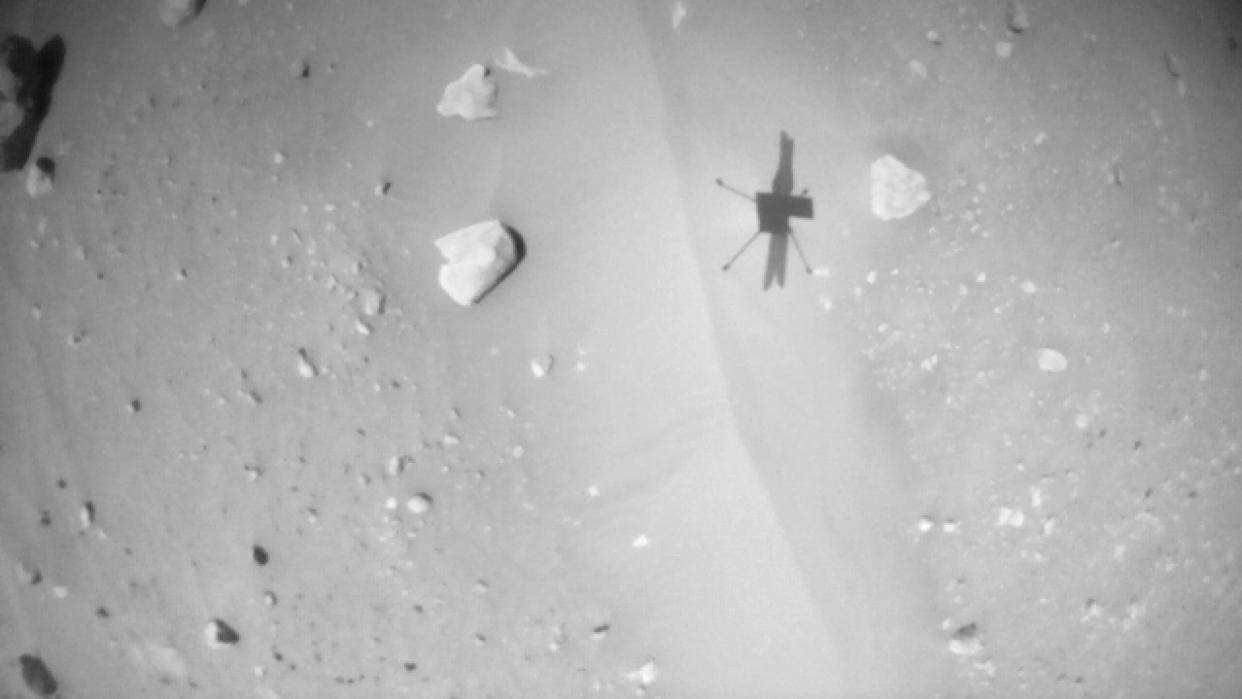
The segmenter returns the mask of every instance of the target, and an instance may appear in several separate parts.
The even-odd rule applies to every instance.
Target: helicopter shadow
[[[786,280],[788,250],[791,242],[795,248],[807,273],[812,272],[790,223],[791,218],[811,219],[815,216],[813,202],[805,189],[797,195],[793,195],[794,185],[793,167],[794,141],[785,131],[781,131],[779,161],[770,192],[758,192],[752,197],[717,179],[717,184],[755,203],[758,221],[758,228],[737,253],[722,267],[726,271],[763,234],[768,234],[769,238],[763,285],[765,291],[775,285],[783,287]]]

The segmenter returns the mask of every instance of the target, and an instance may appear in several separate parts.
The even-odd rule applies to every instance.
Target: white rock
[[[436,240],[435,244],[446,261],[441,267],[439,273],[439,285],[458,304],[468,306],[476,303],[494,287],[517,263],[517,247],[514,238],[505,226],[498,220],[489,220],[461,229]]]
[[[480,64],[474,64],[467,69],[461,78],[448,84],[445,88],[442,99],[437,106],[438,113],[446,117],[458,116],[466,120],[487,119],[499,116],[495,105],[498,92],[497,84],[487,68]]]
[[[504,46],[499,54],[493,58],[493,65],[498,68],[505,71],[521,75],[528,78],[533,78],[549,74],[546,69],[530,66],[519,60],[510,48]]]
[[[871,164],[871,208],[874,215],[878,218],[886,221],[904,218],[912,214],[929,201],[931,196],[927,188],[926,178],[919,172],[909,167],[892,155],[885,155]]]
[[[407,501],[407,509],[412,513],[421,515],[430,511],[433,503],[433,499],[429,494],[420,492]]]
[[[28,195],[33,199],[50,193],[53,188],[54,164],[51,159],[44,157],[39,157],[30,166],[27,173],[26,188]]]
[[[658,667],[653,660],[649,660],[640,667],[630,672],[626,673],[626,678],[631,682],[639,687],[644,689],[654,684],[658,677],[659,673]]]
[[[184,25],[200,13],[204,4],[205,0],[159,0],[158,11],[161,19],[167,26],[176,27]]]
[[[1012,54],[1014,46],[1012,42],[1004,41],[1000,41],[996,43],[995,48],[996,55],[1000,58],[1005,59],[1009,58]]]
[[[533,376],[537,378],[544,378],[551,370],[554,363],[554,358],[550,355],[544,355],[531,360],[530,365],[530,369]]]
[[[1041,370],[1047,372],[1058,373],[1066,371],[1068,367],[1068,361],[1064,354],[1056,350],[1048,348],[1040,348],[1038,358],[1038,365]]]

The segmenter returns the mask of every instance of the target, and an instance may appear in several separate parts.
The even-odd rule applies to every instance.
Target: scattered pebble
[[[278,604],[278,600],[277,596],[274,592],[270,591],[265,591],[263,594],[263,599],[264,603],[268,606],[275,606]]]
[[[94,524],[95,518],[95,508],[92,501],[86,501],[81,507],[79,511],[79,522],[83,530],[89,529]]]
[[[1180,59],[1172,52],[1166,51],[1164,54],[1164,61],[1166,69],[1172,77],[1178,78],[1183,77],[1184,69]]]
[[[1017,510],[1005,507],[1001,507],[998,511],[997,519],[995,525],[998,526],[1003,526],[1007,525],[1012,527],[1019,528],[1023,526],[1025,521],[1025,515],[1021,510]]]
[[[409,499],[406,504],[408,510],[415,514],[421,515],[429,512],[432,507],[434,501],[431,495],[421,491]]]
[[[304,378],[314,378],[318,373],[318,369],[311,359],[305,348],[299,348],[298,353],[298,357],[297,370],[299,375]]]
[[[208,647],[215,649],[236,645],[240,640],[240,636],[236,630],[227,623],[219,619],[214,619],[206,625],[204,632],[204,638]]]
[[[1056,350],[1048,348],[1042,348],[1039,350],[1038,363],[1040,370],[1053,373],[1058,373],[1066,371],[1068,367],[1068,361],[1064,354]]]
[[[392,186],[392,182],[389,180],[382,180],[374,189],[375,196],[387,196],[391,190]]]
[[[259,545],[254,545],[252,548],[252,556],[255,563],[260,566],[264,566],[267,565],[270,559],[268,553],[265,548]]]
[[[592,639],[597,641],[605,638],[610,630],[610,624],[600,624],[592,629]]]
[[[408,468],[414,464],[414,458],[409,455],[395,455],[389,459],[386,469],[386,473],[391,477],[396,477],[402,475]]]
[[[544,378],[551,370],[554,363],[554,359],[552,355],[544,355],[530,361],[530,370],[533,376],[537,378]]]
[[[37,585],[42,581],[43,577],[40,571],[36,568],[29,568],[21,562],[17,562],[14,566],[17,578],[29,585],[33,586]]]
[[[649,546],[650,542],[649,538],[644,534],[640,534],[632,541],[632,546],[637,549],[641,549]]]
[[[68,586],[59,585],[51,587],[51,592],[54,598],[63,600],[67,598],[69,594]]]
[[[959,532],[961,526],[960,521],[953,519],[946,519],[941,524],[941,528],[944,533],[951,534],[955,534]]]
[[[1027,279],[1020,283],[1020,288],[1024,293],[1028,294],[1034,294],[1037,290],[1036,284],[1030,279]]]
[[[935,520],[929,516],[924,516],[919,519],[917,525],[918,531],[925,533],[931,531],[935,526]]]
[[[955,655],[962,656],[973,656],[979,654],[983,649],[982,644],[978,637],[978,630],[976,624],[971,623],[960,627],[951,637],[948,644],[949,651]]]
[[[290,65],[290,72],[295,78],[305,79],[310,77],[311,67],[308,61],[304,59],[295,61]]]
[[[654,684],[658,677],[658,667],[653,660],[647,660],[642,666],[626,674],[626,678],[641,689],[645,689]]]
[[[48,194],[52,191],[55,168],[54,161],[46,157],[38,157],[31,165],[28,170],[26,184],[27,193],[32,199]]]
[[[929,30],[926,34],[926,40],[930,43],[934,45],[938,46],[942,45],[943,41],[941,35],[937,31],[933,30]]]
[[[386,295],[380,290],[372,288],[364,288],[358,292],[357,298],[360,312],[364,315],[370,317],[379,315],[384,312],[386,303]]]
[[[22,678],[27,687],[38,696],[49,697],[56,695],[58,691],[58,684],[50,670],[39,656],[30,654],[22,654],[19,659]]]
[[[998,41],[995,46],[995,52],[998,57],[1004,59],[1008,59],[1012,54],[1014,46],[1012,42],[1004,41]]]
[[[1025,6],[1018,0],[1011,0],[1007,8],[1006,15],[1006,23],[1009,29],[1016,33],[1021,33],[1029,29],[1030,25],[1029,17]]]

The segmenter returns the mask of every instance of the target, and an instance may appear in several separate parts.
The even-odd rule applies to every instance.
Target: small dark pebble
[[[264,566],[269,562],[269,554],[262,546],[256,545],[252,549],[253,560],[257,565]]]
[[[39,656],[26,654],[19,657],[23,680],[29,689],[39,696],[48,697],[53,696],[58,690],[58,685],[53,675]]]
[[[403,668],[408,672],[414,672],[418,667],[416,663],[412,662],[407,662],[403,664]]]
[[[110,613],[107,608],[103,607],[98,607],[95,612],[96,616],[102,619],[106,619],[110,617]]]

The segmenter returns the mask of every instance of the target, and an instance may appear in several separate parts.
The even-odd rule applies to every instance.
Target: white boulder
[[[461,229],[435,240],[435,244],[445,260],[439,271],[439,284],[449,297],[464,307],[475,304],[494,287],[518,263],[518,245],[512,233],[499,220],[488,220]]]
[[[885,155],[872,163],[870,170],[871,176],[871,208],[874,215],[880,219],[886,221],[904,218],[914,213],[931,199],[926,179],[921,173],[909,167],[892,155]]]
[[[443,96],[437,107],[438,114],[447,117],[458,116],[466,120],[489,119],[498,116],[496,105],[498,87],[489,69],[480,64],[474,64],[467,69],[461,78],[448,84],[445,88]]]

